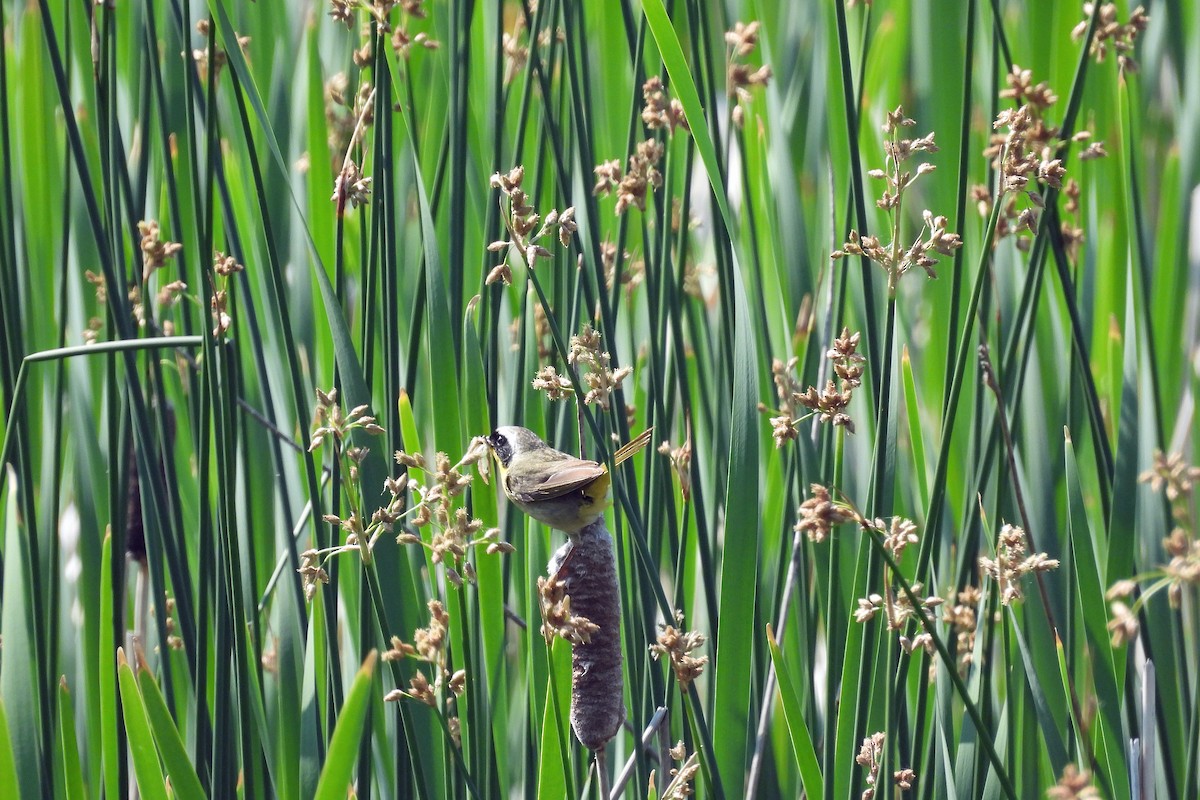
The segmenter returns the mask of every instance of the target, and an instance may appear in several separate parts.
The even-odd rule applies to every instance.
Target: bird
[[[576,457],[553,448],[529,429],[517,426],[500,426],[485,439],[497,463],[501,486],[511,502],[532,518],[572,536],[602,517],[610,502],[611,475],[606,464]],[[653,429],[649,428],[613,453],[613,465],[618,465],[644,448],[649,441]]]

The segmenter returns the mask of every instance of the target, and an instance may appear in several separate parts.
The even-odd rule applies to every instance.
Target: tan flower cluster
[[[1181,607],[1183,585],[1200,586],[1200,541],[1193,537],[1190,532],[1181,527],[1176,527],[1163,542],[1164,548],[1171,559],[1163,568],[1163,572],[1168,580],[1168,596],[1172,607],[1177,609]]]
[[[669,134],[673,134],[678,126],[687,129],[686,117],[681,104],[677,99],[669,97],[660,77],[652,76],[642,86],[644,105],[641,116],[646,127],[651,130],[666,129]]]
[[[328,584],[329,576],[322,566],[323,560],[320,552],[315,549],[308,549],[301,554],[301,564],[297,571],[301,576],[304,590],[307,601],[311,602],[320,584]]]
[[[645,264],[643,259],[634,260],[630,251],[624,250],[621,254],[621,261],[623,268],[620,277],[620,283],[625,287],[627,296],[631,298],[636,288],[641,285],[645,277]],[[606,240],[600,244],[601,265],[604,271],[606,287],[611,291],[616,280],[617,250],[616,245]]]
[[[876,732],[862,740],[859,752],[855,759],[856,763],[867,771],[865,778],[866,787],[861,796],[861,800],[873,800],[877,795],[879,775],[883,760],[886,735],[882,732]],[[893,784],[902,791],[910,790],[916,779],[916,773],[911,768],[903,768],[893,773]]]
[[[213,336],[218,339],[222,338],[228,333],[233,321],[228,309],[230,279],[235,273],[243,271],[244,267],[233,258],[220,251],[215,251],[214,256],[213,269],[216,277],[214,281],[214,289],[210,302],[210,309],[214,325]]]
[[[894,296],[899,279],[914,267],[921,267],[931,279],[937,277],[933,267],[938,261],[933,255],[950,256],[963,245],[959,235],[947,230],[948,220],[927,210],[923,211],[923,228],[908,246],[903,243],[901,227],[903,198],[916,179],[933,171],[935,166],[926,162],[920,163],[914,172],[903,168],[903,164],[917,153],[938,151],[933,133],[914,139],[902,139],[899,134],[901,128],[914,126],[916,121],[905,116],[902,106],[887,114],[883,129],[885,136],[885,168],[868,170],[868,177],[885,182],[885,187],[875,205],[886,211],[891,221],[891,242],[885,246],[877,236],[862,236],[854,229],[842,248],[830,254],[835,261],[846,255],[859,255],[878,264],[888,275],[889,296]]]
[[[1140,624],[1135,611],[1119,598],[1124,597],[1133,590],[1132,581],[1128,586],[1123,582],[1118,582],[1105,596],[1110,602],[1110,618],[1106,627],[1110,634],[1111,645],[1116,648],[1136,639],[1140,630]]]
[[[429,50],[437,50],[441,43],[424,32],[414,32],[410,29],[414,21],[426,18],[427,14],[423,7],[425,0],[401,0],[398,4],[392,0],[375,0],[373,14],[379,22],[380,29],[386,33],[390,28],[387,20],[388,14],[393,6],[399,5],[401,9],[400,20],[392,31],[391,44],[394,50],[401,58],[408,59],[414,46]]]
[[[1086,770],[1081,771],[1075,764],[1070,763],[1065,766],[1062,774],[1054,787],[1049,788],[1046,792],[1046,797],[1052,800],[1100,800],[1102,794],[1092,785],[1090,772]]]
[[[190,58],[195,62],[199,77],[203,80],[207,80],[209,69],[209,47],[191,50]],[[219,78],[221,72],[227,61],[227,52],[222,49],[218,49],[215,56],[214,67],[214,74]],[[196,32],[205,38],[209,36],[209,23],[207,19],[201,19],[195,23]],[[251,40],[250,36],[237,35],[236,38],[239,49],[245,52]],[[186,60],[190,55],[185,51],[179,54]]]
[[[512,83],[516,76],[526,65],[529,55],[529,45],[523,42],[526,27],[523,15],[518,14],[515,19],[512,33],[505,31],[502,36],[502,50],[504,54],[505,64],[503,83],[507,86]]]
[[[1000,111],[993,125],[994,132],[983,154],[999,174],[1002,203],[997,225],[995,242],[1014,235],[1016,247],[1028,251],[1044,201],[1039,185],[1063,189],[1067,196],[1066,213],[1078,214],[1079,186],[1072,181],[1063,182],[1066,170],[1058,154],[1069,142],[1062,140],[1060,128],[1045,122],[1045,114],[1059,99],[1045,82],[1033,83],[1031,71],[1015,64],[1006,77],[1007,88],[1001,91],[1001,97],[1013,100],[1017,107]],[[992,193],[986,186],[976,185],[971,188],[971,197],[982,216],[990,215],[993,201]],[[1083,239],[1083,230],[1063,220],[1061,226],[1066,245],[1074,255]],[[1107,156],[1103,143],[1098,141],[1086,145],[1078,157],[1084,161]],[[1071,137],[1071,142],[1083,143],[1091,139],[1091,132],[1081,131]],[[1027,202],[1019,203],[1023,195]]]
[[[628,168],[622,175],[619,159],[611,159],[594,168],[595,181],[593,195],[602,196],[615,192],[618,197],[614,212],[619,216],[631,206],[636,206],[640,211],[645,211],[647,194],[662,186],[663,177],[657,166],[664,154],[664,146],[655,139],[647,139],[637,145],[634,154],[630,156]]]
[[[565,399],[573,394],[574,390],[569,377],[559,374],[553,365],[545,365],[538,370],[531,384],[536,391],[544,392],[549,400],[554,401]]]
[[[334,437],[339,448],[353,430],[361,428],[368,434],[377,435],[384,433],[384,429],[378,425],[375,418],[365,413],[370,409],[365,405],[357,406],[348,413],[344,413],[338,401],[338,391],[335,387],[327,392],[316,389],[318,403],[314,415],[314,428],[307,451],[312,452],[322,445],[326,437]]]
[[[669,442],[664,440],[657,449],[658,453],[669,458],[673,472],[677,475],[684,504],[689,502],[691,494],[691,481],[690,468],[692,457],[692,448],[690,434],[687,439],[679,447],[672,447]]]
[[[396,451],[395,462],[410,471],[395,478],[385,477],[382,494],[388,497],[386,504],[374,510],[367,521],[359,469],[368,452],[367,447],[345,446],[352,431],[358,428],[373,436],[385,432],[362,405],[344,414],[337,402],[336,389],[327,393],[317,390],[318,402],[309,450],[314,451],[327,440],[333,440],[335,461],[343,480],[348,510],[340,514],[324,514],[323,519],[345,531],[345,542],[322,551],[309,551],[310,563],[301,569],[310,598],[317,582],[323,582],[319,568],[325,559],[344,552],[357,551],[365,561],[370,561],[373,548],[381,535],[395,531],[396,525],[407,518],[413,529],[432,525],[433,530],[428,545],[416,534],[403,529],[396,537],[397,543],[423,545],[431,550],[433,562],[445,564],[447,581],[460,587],[464,577],[472,583],[476,579],[473,564],[466,559],[469,550],[482,545],[488,554],[513,552],[514,548],[499,539],[500,529],[492,528],[482,532],[482,522],[470,516],[456,501],[465,491],[473,478],[461,469],[472,465],[487,480],[488,445],[480,436],[473,439],[462,459],[453,466],[445,453],[437,453],[434,470],[428,470],[423,455]],[[411,476],[413,472],[426,473],[431,480],[426,486]],[[418,501],[406,508],[410,489]]]
[[[430,481],[424,485],[415,479],[410,479],[407,485],[413,492],[418,501],[410,511],[413,515],[410,523],[413,528],[431,527],[431,535],[428,544],[420,536],[406,531],[396,536],[399,544],[416,544],[429,548],[433,562],[445,565],[447,579],[456,587],[461,586],[464,578],[473,584],[475,580],[475,569],[466,556],[471,549],[482,546],[488,554],[514,552],[512,545],[499,539],[500,531],[497,527],[483,530],[483,521],[470,516],[466,509],[457,505],[456,498],[462,497],[473,478],[460,469],[466,466],[474,466],[486,480],[488,450],[482,438],[476,437],[460,461],[452,465],[446,453],[436,453],[434,470],[430,472],[422,455],[397,451],[394,457],[397,463],[413,471],[425,472]]]
[[[183,640],[180,636],[176,634],[177,625],[175,617],[177,616],[177,605],[174,597],[166,596],[164,605],[166,612],[165,626],[167,634],[166,644],[170,649],[181,651],[185,649],[185,645]]]
[[[374,121],[374,91],[370,82],[364,80],[360,82],[356,91],[350,95],[349,77],[340,71],[327,80],[324,86],[324,112],[327,130],[327,141],[332,158],[340,160],[349,152],[356,137],[361,135],[361,130],[371,126]],[[356,62],[365,56],[361,51],[355,51]],[[363,47],[369,48],[369,42]]]
[[[662,800],[684,800],[694,794],[692,783],[700,767],[697,753],[688,754],[682,740],[668,751],[672,759],[681,765],[670,770],[671,780],[664,789],[661,795]]]
[[[1110,603],[1110,620],[1108,624],[1114,648],[1133,640],[1139,632],[1138,612],[1154,593],[1165,588],[1172,608],[1179,609],[1182,604],[1184,587],[1200,587],[1200,539],[1196,539],[1193,512],[1193,498],[1196,480],[1200,479],[1200,469],[1185,462],[1179,453],[1166,454],[1156,449],[1151,468],[1139,475],[1139,482],[1147,483],[1154,492],[1164,492],[1170,504],[1174,527],[1162,543],[1168,562],[1142,575],[1141,579],[1152,580],[1150,587],[1129,606],[1123,601],[1133,596],[1139,585],[1134,579],[1119,580],[1111,586],[1106,595]]]
[[[602,350],[600,333],[589,324],[585,324],[580,334],[571,336],[567,363],[584,369],[582,379],[588,389],[584,398],[584,404],[598,404],[607,412],[610,402],[610,396],[632,372],[632,368],[627,366],[612,370],[610,353]],[[549,399],[553,400],[565,398],[570,391],[570,381],[552,367],[548,366],[539,370],[533,384],[534,388],[546,392]]]
[[[977,619],[976,609],[982,596],[977,587],[968,586],[957,593],[956,602],[952,605],[947,605],[943,614],[943,621],[956,636],[956,649],[959,674],[965,676],[973,662]]]
[[[793,356],[785,362],[779,359],[772,359],[772,376],[780,407],[774,410],[763,403],[758,404],[758,412],[772,415],[769,419],[776,448],[782,447],[786,442],[797,438],[799,422],[806,416],[800,409],[801,384],[794,373],[800,357]]]
[[[880,611],[884,611],[889,630],[901,631],[905,624],[917,614],[917,610],[905,592],[894,593],[889,586],[884,594],[872,593],[865,598],[858,598],[857,603],[858,607],[854,615],[857,622],[864,623],[874,619]],[[920,607],[923,611],[941,606],[945,599],[937,596],[928,596],[920,599]],[[922,638],[920,642],[913,640],[916,645],[926,646],[932,651],[932,641]],[[911,587],[915,595],[923,588],[921,583],[913,583]],[[905,648],[910,653],[912,648]]]
[[[334,191],[330,200],[336,204],[339,215],[343,213],[348,201],[353,208],[370,202],[372,178],[363,175],[353,160],[347,159],[345,165],[339,173],[335,181]]]
[[[769,421],[776,447],[781,447],[788,441],[797,438],[799,424],[815,413],[822,423],[830,422],[836,426],[845,427],[849,433],[854,434],[854,422],[847,412],[854,390],[860,386],[865,367],[865,357],[856,352],[861,338],[859,332],[852,333],[846,327],[825,355],[832,362],[838,384],[831,379],[820,393],[813,385],[802,391],[799,382],[793,374],[799,358],[794,357],[785,362],[777,359],[772,362],[772,373],[780,408],[771,409],[761,402],[758,407],[760,413],[772,414]]]
[[[979,561],[980,568],[997,582],[1000,592],[1000,600],[1006,607],[1015,601],[1023,599],[1023,591],[1020,585],[1020,579],[1027,574],[1051,571],[1059,567],[1059,561],[1048,557],[1045,553],[1037,553],[1026,556],[1026,534],[1024,530],[1016,526],[1005,524],[999,533],[996,549],[996,559],[981,557]]]
[[[875,797],[879,771],[884,753],[885,733],[877,732],[863,739],[859,752],[855,759],[856,763],[866,770],[865,780],[867,787],[861,795],[861,800],[871,800]]]
[[[760,23],[756,20],[749,23],[737,21],[734,28],[725,33],[725,41],[729,47],[727,59],[727,93],[731,99],[736,98],[737,102],[732,110],[732,121],[740,128],[744,123],[744,113],[743,102],[748,102],[752,99],[751,88],[760,86],[765,87],[772,76],[772,71],[769,65],[763,65],[757,68],[745,63],[745,59],[757,49],[760,27]]]
[[[566,592],[566,583],[553,575],[549,577],[539,577],[537,583],[539,602],[543,620],[541,630],[548,646],[556,635],[575,645],[589,644],[593,634],[599,631],[599,626],[587,618],[573,614],[571,607],[571,597]]]
[[[827,488],[815,483],[810,486],[811,496],[800,505],[799,512],[799,519],[794,527],[794,531],[805,535],[812,543],[822,543],[828,538],[834,526],[859,519],[856,511],[844,504],[834,502]]]
[[[547,316],[543,307],[537,298],[534,296],[529,299],[529,304],[533,311],[534,337],[539,362],[551,357],[555,353],[552,340],[552,333]],[[523,349],[521,317],[517,314],[510,325],[511,348],[515,353]],[[531,285],[528,290],[531,294],[536,295],[535,289]]]
[[[905,549],[910,545],[918,543],[917,527],[915,523],[908,519],[897,516],[893,516],[889,522],[878,517],[868,524],[883,535],[883,546],[891,555],[894,560],[899,561]]]
[[[392,47],[401,57],[408,58],[410,49],[414,45],[433,50],[441,45],[424,33],[413,33],[408,29],[413,20],[424,19],[427,15],[423,7],[425,0],[374,0],[370,2],[363,0],[330,0],[330,17],[336,22],[342,23],[349,29],[353,29],[354,11],[360,8],[365,10],[374,21],[382,33],[392,32]],[[370,43],[366,42],[355,55],[355,60],[361,68],[365,65],[359,62],[369,58]],[[394,28],[390,18],[392,10],[397,7],[401,8],[399,22]],[[370,29],[364,25],[364,30]]]
[[[1116,3],[1105,3],[1100,6],[1098,24],[1089,52],[1099,64],[1104,61],[1110,48],[1116,54],[1120,69],[1124,72],[1137,72],[1138,65],[1132,54],[1138,37],[1146,28],[1150,19],[1144,8],[1139,5],[1131,12],[1127,23],[1123,24],[1118,21]],[[1087,2],[1083,4],[1085,18],[1072,29],[1071,37],[1076,40],[1084,38],[1096,5],[1092,2]]]
[[[827,351],[826,356],[833,364],[834,370],[839,379],[839,385],[835,386],[833,379],[828,381],[824,390],[819,394],[814,386],[809,386],[805,392],[795,395],[794,399],[802,406],[818,414],[820,422],[830,422],[834,425],[845,427],[852,435],[855,430],[854,422],[846,412],[855,389],[860,386],[866,358],[856,352],[860,339],[860,332],[850,333],[849,328],[844,328],[840,337],[835,339],[833,347]]]
[[[344,543],[323,551],[311,550],[306,552],[307,563],[298,570],[304,577],[306,594],[311,601],[317,583],[328,582],[321,565],[325,559],[336,553],[354,551],[359,552],[365,562],[370,560],[372,547],[380,532],[398,518],[404,502],[405,477],[399,480],[387,479],[384,489],[392,496],[387,505],[374,513],[370,524],[365,524],[361,500],[360,466],[370,448],[348,445],[353,431],[360,430],[370,435],[380,435],[385,431],[368,412],[368,406],[360,405],[346,413],[340,406],[336,388],[327,392],[317,389],[317,403],[308,451],[313,452],[328,440],[332,442],[335,463],[345,482],[348,510],[341,515],[329,513],[323,515],[323,520],[344,532]]]
[[[425,672],[418,668],[410,679],[408,690],[395,689],[388,692],[384,697],[385,702],[394,702],[404,698],[412,699],[436,709],[444,689],[449,689],[452,696],[448,698],[448,704],[466,691],[466,671],[461,669],[451,673],[447,666],[446,639],[449,627],[449,616],[440,600],[432,599],[426,604],[430,614],[429,626],[414,631],[414,644],[405,643],[399,636],[391,636],[391,647],[381,655],[384,661],[398,661],[409,657],[430,664],[436,680],[431,684]],[[449,718],[448,723],[457,723],[456,718]]]
[[[1152,467],[1139,475],[1139,482],[1148,483],[1154,492],[1166,491],[1167,499],[1174,505],[1180,500],[1190,503],[1195,483],[1200,477],[1200,468],[1186,463],[1180,453],[1165,454],[1159,450],[1154,451]]]
[[[574,207],[568,207],[561,214],[553,208],[543,220],[530,203],[529,197],[523,189],[524,167],[519,165],[505,174],[495,173],[490,180],[490,187],[500,190],[499,199],[501,214],[510,238],[498,240],[488,245],[489,252],[506,254],[503,262],[492,269],[484,281],[487,286],[499,281],[509,286],[514,279],[507,255],[514,251],[520,255],[527,268],[533,268],[539,258],[551,258],[552,252],[539,242],[547,236],[555,235],[564,248],[568,246],[577,230]]]
[[[709,660],[707,655],[693,656],[693,652],[703,647],[707,640],[705,635],[696,631],[685,631],[682,626],[683,622],[683,613],[677,609],[674,616],[675,625],[662,623],[655,644],[650,645],[649,650],[654,660],[668,659],[682,692],[687,692],[692,684],[703,672]]]
[[[162,240],[159,223],[155,220],[143,220],[138,223],[138,229],[141,236],[140,243],[140,249],[143,255],[143,267],[142,278],[143,282],[147,281],[155,270],[162,268],[182,250],[182,244]]]
[[[99,304],[106,304],[108,295],[105,276],[89,269],[84,272],[85,279],[93,288],[96,300]]]

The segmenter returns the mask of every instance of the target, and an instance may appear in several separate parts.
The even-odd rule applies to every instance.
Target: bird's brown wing
[[[585,487],[606,473],[606,467],[593,461],[570,458],[557,463],[544,480],[533,479],[523,476],[515,476],[510,472],[507,476],[507,489],[510,496],[521,502],[534,502],[554,499]]]

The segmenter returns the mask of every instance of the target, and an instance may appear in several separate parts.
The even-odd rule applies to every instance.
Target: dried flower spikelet
[[[867,787],[861,795],[861,800],[872,800],[875,796],[882,759],[885,736],[884,732],[876,732],[862,740],[860,750],[855,759],[856,763],[866,770],[865,781]]]
[[[800,383],[793,374],[799,359],[794,356],[786,362],[776,359],[772,365],[772,374],[780,406],[774,409],[760,403],[759,412],[771,415],[769,421],[776,447],[781,447],[788,441],[797,438],[800,423],[814,414],[823,423],[831,422],[834,426],[843,427],[852,435],[855,430],[854,422],[847,412],[854,390],[860,385],[865,369],[865,357],[856,352],[861,334],[845,328],[826,354],[839,381],[828,380],[823,391],[811,385],[802,391]],[[807,409],[809,414],[800,410]]]
[[[172,260],[182,248],[183,244],[162,240],[159,223],[155,220],[143,220],[138,223],[138,228],[141,236],[140,247],[143,257],[143,268],[142,279],[144,283],[154,271],[165,266],[168,260]]]
[[[515,252],[529,269],[535,267],[538,260],[552,258],[553,254],[550,249],[540,242],[544,239],[557,239],[563,247],[568,247],[578,228],[573,207],[569,207],[561,213],[552,208],[543,218],[532,205],[529,197],[522,187],[525,172],[523,166],[517,165],[506,174],[494,173],[488,182],[491,188],[500,190],[498,201],[506,229],[509,238],[492,242],[486,247],[489,252],[505,254],[505,261],[490,270],[485,280],[485,286],[500,281],[511,285],[513,275],[507,259]]]
[[[518,73],[525,67],[529,56],[529,46],[524,43],[525,21],[524,16],[517,14],[512,32],[504,32],[502,38],[502,50],[505,58],[504,85],[510,85]]]
[[[801,504],[799,511],[799,519],[794,528],[796,533],[806,535],[810,542],[820,543],[826,540],[834,526],[855,520],[857,516],[853,510],[833,501],[827,488],[818,484],[811,484],[810,489],[810,497]]]
[[[1156,449],[1153,455],[1153,463],[1151,468],[1141,473],[1138,478],[1139,482],[1148,483],[1152,491],[1157,492],[1165,491],[1167,499],[1174,505],[1179,501],[1190,506],[1195,483],[1200,479],[1200,468],[1186,463],[1180,453],[1166,454]]]
[[[548,567],[550,582],[561,583],[572,613],[586,618],[593,627],[586,642],[573,642],[572,662],[573,668],[571,719],[572,727],[579,741],[592,750],[600,749],[617,734],[625,717],[623,701],[622,660],[620,637],[620,596],[612,539],[601,518],[583,529],[569,542],[556,552]]]
[[[1026,535],[1024,530],[1006,523],[1000,531],[997,542],[995,560],[984,557],[979,558],[980,568],[998,582],[1001,602],[1006,606],[1024,597],[1019,581],[1025,574],[1050,571],[1057,568],[1060,564],[1057,560],[1051,559],[1044,553],[1037,553],[1026,557]]]
[[[1110,621],[1106,624],[1111,636],[1110,642],[1114,648],[1119,647],[1136,639],[1140,629],[1140,624],[1135,613],[1123,602],[1117,600],[1110,603]]]
[[[916,532],[917,526],[910,520],[895,515],[889,522],[878,518],[871,524],[884,535],[883,545],[891,554],[893,558],[898,561],[901,557],[905,548],[911,544],[916,544],[919,540]]]
[[[1002,110],[993,123],[994,132],[983,154],[999,174],[1000,207],[993,246],[1006,237],[1015,237],[1015,245],[1022,251],[1028,250],[1038,225],[1040,212],[1047,202],[1040,188],[1061,189],[1069,198],[1062,211],[1069,214],[1078,214],[1079,185],[1071,180],[1063,181],[1066,173],[1060,153],[1068,143],[1088,141],[1092,135],[1086,131],[1076,132],[1069,141],[1063,140],[1061,130],[1044,119],[1047,110],[1059,100],[1058,95],[1044,82],[1034,84],[1030,70],[1014,65],[1006,76],[1006,87],[1000,95],[1015,102],[1016,107]],[[1074,257],[1084,236],[1083,229],[1063,219],[1061,227],[1065,245]],[[982,216],[992,212],[992,195],[986,187],[975,186],[971,194]],[[1079,154],[1080,161],[1106,156],[1102,141],[1088,144]],[[1024,194],[1025,202],[1017,202]]]
[[[602,350],[601,334],[589,324],[585,324],[580,333],[571,337],[569,346],[568,363],[584,369],[582,379],[588,390],[584,398],[584,404],[599,404],[604,411],[609,409],[611,394],[619,388],[623,382],[632,372],[632,368],[627,366],[614,370],[611,366],[611,353]]]
[[[685,631],[682,626],[683,614],[677,609],[674,616],[674,625],[665,623],[661,624],[656,643],[649,647],[652,656],[657,660],[664,658],[668,659],[682,692],[687,692],[692,684],[703,672],[709,660],[707,655],[693,656],[693,652],[703,647],[707,640],[704,634],[694,631]]]
[[[348,160],[336,179],[331,201],[335,203],[339,214],[343,214],[347,201],[354,207],[367,204],[370,200],[372,178],[362,175],[358,167],[352,160]]]
[[[888,629],[895,631],[901,631],[908,621],[918,614],[918,608],[913,606],[912,601],[906,591],[895,595],[889,586],[884,595],[873,593],[857,601],[858,607],[854,614],[856,622],[864,623],[873,619],[882,611],[886,618]],[[944,599],[938,596],[933,595],[918,599],[921,617],[927,622],[931,619],[925,612],[944,604]],[[921,590],[923,585],[918,582],[911,585],[912,592],[916,596]],[[931,649],[932,641],[927,645],[923,639],[919,644]],[[911,647],[905,650],[912,653]]]
[[[537,584],[541,613],[543,621],[541,630],[548,644],[557,636],[574,644],[585,644],[590,642],[592,634],[599,628],[587,618],[573,613],[570,596],[566,594],[565,582],[556,574],[548,578],[539,578]]]
[[[661,795],[662,800],[684,800],[694,794],[693,782],[700,767],[697,752],[687,755],[682,741],[669,751],[671,756],[674,760],[683,762],[677,767],[673,767],[670,771],[671,780],[664,789]]]
[[[310,549],[301,554],[301,566],[296,570],[301,576],[306,599],[311,602],[320,584],[329,583],[329,576],[320,564],[320,556],[318,551]]]
[[[602,196],[615,192],[618,197],[614,212],[619,216],[633,205],[644,212],[647,194],[662,186],[663,177],[657,166],[664,154],[663,145],[654,139],[647,139],[636,146],[635,151],[629,158],[629,168],[622,174],[619,161],[615,159],[605,162],[594,168],[595,181],[593,195]]]
[[[744,110],[742,104],[752,99],[751,88],[761,86],[766,86],[773,74],[769,65],[763,65],[756,68],[744,61],[757,48],[760,24],[757,20],[746,24],[738,20],[733,28],[725,33],[725,41],[729,47],[727,63],[727,94],[738,101],[731,114],[734,124],[741,128],[744,122]]]
[[[878,264],[887,273],[889,294],[894,295],[899,279],[914,267],[920,267],[930,279],[937,277],[933,267],[937,262],[935,255],[950,256],[963,245],[959,235],[946,230],[947,218],[925,210],[922,215],[924,226],[910,245],[902,238],[900,209],[904,195],[918,178],[934,171],[934,165],[921,162],[913,172],[902,165],[916,153],[932,153],[938,151],[932,132],[916,139],[904,139],[899,136],[900,129],[916,125],[915,121],[905,115],[903,108],[899,106],[887,114],[882,128],[884,132],[885,168],[868,170],[868,177],[883,181],[885,186],[876,202],[877,206],[886,211],[891,220],[892,242],[885,246],[878,237],[861,235],[853,229],[843,247],[830,254],[834,261],[848,255],[856,255]]]
[[[552,401],[566,399],[575,393],[568,377],[557,373],[555,367],[547,365],[538,370],[531,384],[536,391],[544,392],[548,399]]]
[[[668,441],[663,441],[656,451],[669,458],[674,473],[679,481],[682,498],[685,503],[690,502],[691,490],[691,479],[690,468],[692,457],[692,447],[690,433],[684,443],[677,447],[672,447]]]
[[[1049,788],[1046,792],[1046,797],[1050,800],[1099,800],[1102,796],[1098,789],[1093,786],[1091,780],[1091,774],[1085,770],[1081,772],[1075,764],[1069,763],[1064,767],[1063,772],[1054,787]]]
[[[955,634],[958,669],[960,675],[965,676],[974,660],[975,637],[977,628],[977,608],[982,595],[977,587],[966,586],[956,594],[957,602],[947,605],[943,615],[943,620]]]
[[[424,19],[428,16],[424,6],[424,0],[374,0],[371,4],[362,3],[363,7],[370,12],[381,33],[391,33],[391,44],[395,52],[402,58],[409,59],[412,47],[416,46],[429,50],[437,50],[441,44],[424,32],[414,32],[412,28],[416,21]],[[399,19],[393,24],[390,20],[390,13],[395,6],[400,9]],[[348,3],[343,0],[334,0],[337,5],[356,5],[353,1]]]
[[[1163,540],[1163,546],[1171,560],[1161,569],[1167,580],[1168,597],[1171,607],[1178,610],[1181,606],[1184,586],[1200,586],[1200,540],[1196,539],[1183,527],[1175,527],[1169,536]]]
[[[359,4],[359,0],[330,0],[331,8],[328,15],[336,22],[344,24],[348,29],[352,27],[354,10]]]
[[[642,86],[644,104],[641,116],[646,127],[651,130],[664,129],[673,135],[677,127],[687,128],[686,117],[681,104],[677,99],[670,98],[659,76],[652,76]]]
[[[1116,53],[1119,66],[1123,72],[1137,72],[1138,64],[1132,55],[1138,37],[1146,28],[1150,18],[1143,7],[1139,5],[1131,12],[1127,23],[1123,24],[1119,23],[1117,17],[1117,6],[1113,3],[1105,3],[1100,6],[1096,29],[1089,52],[1101,64],[1110,50]],[[1096,9],[1094,2],[1087,2],[1082,5],[1085,18],[1072,29],[1072,38],[1078,40],[1084,36],[1090,24],[1091,18]]]
[[[209,72],[209,46],[192,50],[190,56],[196,65],[198,73],[200,78],[206,80]],[[221,72],[227,61],[227,52],[222,49],[217,49],[213,65],[215,75],[219,77]],[[197,33],[206,38],[211,34],[207,18],[196,21],[195,28]],[[244,54],[251,40],[250,36],[236,35],[237,45]],[[185,51],[180,54],[186,60],[190,55]],[[110,2],[107,7],[114,7]],[[96,5],[102,5],[98,1]]]

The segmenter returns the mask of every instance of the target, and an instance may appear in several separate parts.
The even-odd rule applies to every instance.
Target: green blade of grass
[[[64,677],[60,682],[58,710],[59,716],[58,724],[61,753],[60,774],[63,780],[63,791],[67,800],[84,800],[87,796],[79,754],[79,742],[77,737],[74,713],[74,707]],[[0,738],[0,781],[5,781],[1,785],[16,786],[15,779],[10,782],[5,777],[5,768],[4,763],[6,748],[8,752],[7,758],[11,758],[11,744]],[[0,736],[7,735],[7,727],[2,717],[2,708],[0,708],[0,724],[4,724],[4,730]]]
[[[1086,514],[1072,442],[1069,433],[1065,439],[1069,537],[1072,547],[1071,563],[1075,573],[1073,577],[1078,587],[1077,603],[1081,606],[1080,619],[1084,625],[1089,651],[1089,660],[1100,712],[1094,719],[1096,743],[1095,757],[1107,790],[1117,800],[1125,800],[1130,797],[1124,728],[1120,713],[1122,705],[1120,688],[1124,680],[1124,668],[1117,661],[1109,640],[1107,605],[1104,595],[1096,538]]]
[[[41,728],[37,694],[38,667],[36,659],[29,656],[34,652],[31,634],[34,623],[29,595],[31,588],[28,574],[35,566],[30,564],[27,538],[19,522],[17,485],[13,473],[7,471],[0,478],[6,482],[3,535],[5,540],[2,620],[0,625],[7,652],[23,656],[4,658],[4,668],[0,672],[0,697],[12,728],[22,733],[11,739],[18,780],[15,784],[25,797],[39,797],[51,788],[43,786],[40,766],[42,758],[51,754],[42,754],[37,733]]]
[[[0,698],[0,778],[4,785],[11,787],[13,794],[14,800],[19,800],[21,796],[20,782],[12,744],[12,739],[3,700]]]
[[[151,800],[167,800],[167,792],[151,727],[134,674],[127,661],[123,649],[118,647],[116,655],[118,679],[125,729],[128,737],[129,749],[140,795]]]
[[[768,625],[767,639],[778,682],[781,703],[805,794],[810,798],[821,798],[824,793],[824,784],[812,737],[804,717],[803,708],[790,669],[787,665],[771,630]]]
[[[206,796],[195,769],[189,758],[186,747],[152,674],[144,660],[139,658],[137,673],[137,684],[151,730],[171,782],[172,794],[182,800],[200,800]]]
[[[372,676],[377,659],[377,652],[372,650],[356,675],[337,721],[326,758],[314,796],[315,800],[343,800],[350,785],[371,696]],[[364,780],[369,780],[369,776],[359,776]]]

